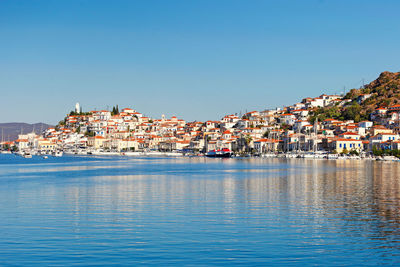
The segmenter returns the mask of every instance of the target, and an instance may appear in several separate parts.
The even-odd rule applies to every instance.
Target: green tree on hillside
[[[112,116],[120,114],[119,113],[119,109],[118,105],[114,106],[113,107],[113,108],[111,112],[111,114]]]

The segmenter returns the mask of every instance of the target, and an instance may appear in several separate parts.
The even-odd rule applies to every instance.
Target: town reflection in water
[[[368,234],[381,238],[392,237],[400,234],[398,230],[400,221],[400,191],[399,178],[400,168],[397,163],[347,160],[328,161],[320,160],[309,160],[253,159],[245,160],[238,166],[236,160],[226,160],[208,169],[205,161],[192,159],[189,163],[191,167],[187,172],[173,169],[145,174],[135,174],[134,167],[130,175],[120,175],[119,170],[115,168],[112,174],[94,177],[95,181],[89,188],[72,184],[66,188],[65,201],[73,205],[77,216],[98,210],[107,213],[140,214],[151,212],[160,212],[170,210],[188,212],[230,213],[236,216],[246,216],[246,214],[265,212],[278,207],[286,212],[289,218],[293,213],[300,214],[304,217],[321,218],[329,220],[370,222],[362,226],[369,227]],[[175,164],[188,164],[183,160],[176,160]],[[164,163],[161,159],[160,164],[171,164],[170,160]]]

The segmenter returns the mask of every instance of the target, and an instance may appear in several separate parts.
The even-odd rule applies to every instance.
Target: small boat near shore
[[[52,156],[57,157],[62,157],[63,155],[63,151],[59,150],[52,152]]]
[[[208,157],[217,158],[228,158],[232,156],[232,152],[228,148],[225,148],[217,150],[212,150],[205,154],[207,155],[204,156]]]
[[[32,158],[32,154],[31,153],[27,151],[28,152],[23,153],[22,156],[22,157],[27,158]]]

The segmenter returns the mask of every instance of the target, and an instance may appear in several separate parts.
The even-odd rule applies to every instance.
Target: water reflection
[[[237,208],[244,209],[248,212],[265,205],[283,205],[306,212],[311,216],[330,216],[334,218],[339,217],[344,220],[374,220],[378,218],[396,227],[399,222],[399,183],[398,179],[399,165],[394,163],[355,161],[284,160],[270,159],[272,160],[250,160],[236,167],[232,160],[218,163],[218,168],[207,169],[201,163],[191,161],[190,164],[201,164],[196,168],[192,168],[188,171],[189,175],[175,175],[184,173],[184,169],[170,170],[168,175],[163,175],[163,169],[159,170],[159,174],[141,175],[143,174],[119,175],[119,170],[113,168],[114,174],[105,176],[97,176],[93,178],[93,184],[87,188],[82,188],[80,184],[66,188],[65,196],[69,202],[73,202],[75,206],[85,206],[89,203],[98,204],[108,200],[110,205],[101,205],[112,207],[122,212],[134,212],[140,210],[143,203],[160,203],[162,208],[172,204],[191,203],[202,203],[202,205],[222,203],[224,212],[240,212]],[[182,163],[181,159],[174,163]]]

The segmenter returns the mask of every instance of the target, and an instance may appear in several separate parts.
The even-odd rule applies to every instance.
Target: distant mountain
[[[11,122],[13,123],[0,123],[0,141],[4,140],[5,141],[12,141],[17,139],[19,134],[24,133],[24,134],[29,133],[34,131],[34,132],[38,134],[40,133],[49,127],[53,127],[52,126],[44,123],[37,123],[33,124],[23,123],[17,123]]]

